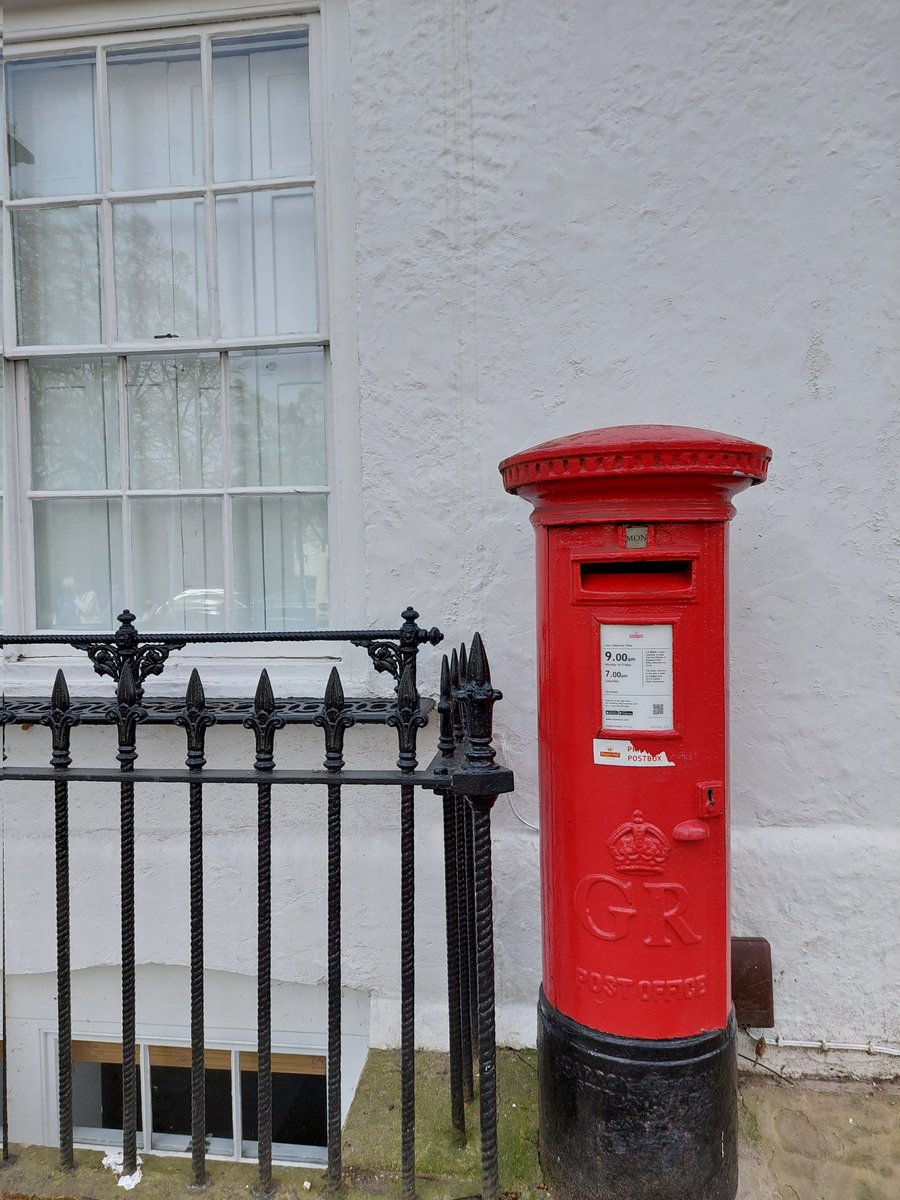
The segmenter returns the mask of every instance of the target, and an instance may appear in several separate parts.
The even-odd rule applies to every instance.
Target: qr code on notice
[[[662,716],[664,712],[664,705],[661,703],[654,703],[652,706],[652,712],[653,716]]]

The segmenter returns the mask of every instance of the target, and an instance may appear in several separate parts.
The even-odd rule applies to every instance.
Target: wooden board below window
[[[74,1062],[87,1062],[109,1064],[122,1064],[122,1045],[118,1043],[99,1041],[72,1041],[72,1057]],[[139,1066],[139,1048],[135,1047],[135,1061]]]
[[[175,1067],[190,1068],[192,1064],[192,1053],[190,1047],[182,1046],[159,1046],[151,1045],[149,1049],[150,1065],[161,1067]],[[210,1070],[222,1070],[231,1071],[231,1051],[224,1049],[218,1049],[206,1048],[204,1055],[205,1069]]]
[[[322,1076],[326,1074],[325,1056],[299,1053],[273,1053],[272,1058],[272,1072],[278,1074],[288,1074]],[[72,1041],[73,1062],[122,1064],[122,1047],[120,1043],[101,1041]],[[149,1049],[150,1067],[172,1067],[191,1069],[191,1048],[187,1046],[163,1046],[151,1045]],[[205,1048],[205,1066],[207,1070],[231,1070],[231,1051],[226,1049]],[[258,1056],[256,1052],[240,1051],[240,1070],[258,1072]],[[135,1049],[135,1061],[139,1064],[140,1058],[139,1047]],[[0,1059],[2,1059],[2,1043],[0,1043]]]
[[[322,1076],[326,1075],[326,1063],[323,1055],[273,1053],[271,1057],[272,1073]],[[258,1056],[256,1052],[241,1051],[240,1056],[240,1070],[245,1071],[258,1072]]]

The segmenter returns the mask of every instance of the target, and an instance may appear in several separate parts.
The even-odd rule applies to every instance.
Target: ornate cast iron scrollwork
[[[354,642],[353,644],[365,648],[377,672],[389,673],[395,680],[399,680],[400,672],[400,652],[398,646],[387,642]]]
[[[276,731],[284,727],[285,717],[276,711],[276,704],[267,670],[263,669],[260,676],[254,699],[254,708],[252,714],[243,720],[243,725],[254,732],[256,744],[255,770],[266,772],[274,769],[274,739]]]
[[[149,675],[160,675],[172,650],[183,649],[188,641],[173,641],[166,644],[149,642],[141,644],[138,632],[134,627],[135,615],[126,608],[117,618],[120,624],[112,642],[71,643],[77,648],[84,648],[97,674],[110,677],[118,683],[125,663],[130,664],[138,699],[142,699],[143,691],[142,684]]]
[[[216,723],[216,717],[212,710],[207,707],[203,686],[196,667],[192,672],[186,689],[185,706],[173,720],[176,725],[185,728],[187,736],[187,749],[186,766],[191,769],[201,769],[205,764],[205,734],[207,729]]]
[[[418,626],[416,622],[420,614],[409,605],[402,613],[403,624],[397,633],[397,643],[385,640],[351,639],[351,644],[366,649],[376,671],[388,673],[399,683],[403,670],[408,666],[412,669],[413,681],[415,685],[415,664],[419,646],[425,643],[436,645],[443,640],[443,634],[435,627],[426,630]]]
[[[108,676],[118,682],[121,666],[121,662],[116,648],[105,643],[91,643],[84,647],[97,675]]]
[[[339,771],[344,767],[343,746],[345,730],[355,724],[354,718],[348,711],[341,681],[337,668],[332,667],[324,695],[324,701],[322,707],[313,719],[313,724],[324,729],[325,736],[326,754],[324,762],[325,768],[330,771]]]

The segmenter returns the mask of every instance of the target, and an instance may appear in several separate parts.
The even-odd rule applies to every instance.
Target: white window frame
[[[205,48],[204,70],[208,71],[210,38],[309,29],[312,182],[316,191],[317,293],[320,329],[316,335],[293,337],[181,339],[165,348],[159,342],[41,347],[17,346],[11,227],[11,211],[86,201],[84,196],[10,200],[6,139],[2,139],[3,213],[5,429],[6,456],[3,553],[5,586],[4,625],[9,634],[34,630],[34,571],[28,465],[27,395],[21,379],[25,359],[156,353],[321,345],[326,355],[326,448],[328,484],[341,481],[329,494],[330,628],[355,628],[364,625],[362,513],[356,348],[353,182],[348,19],[345,0],[324,0],[324,4],[217,4],[210,0],[168,0],[164,5],[139,3],[143,13],[123,18],[121,5],[106,2],[64,5],[68,27],[56,5],[34,5],[28,31],[5,25],[5,61],[59,56],[99,46],[98,65],[108,50],[167,44],[198,37]],[[204,647],[180,656],[187,671],[192,658],[200,659],[212,693],[246,685],[259,659],[293,660],[295,685],[319,686],[338,656],[334,645],[271,642],[250,647]],[[4,687],[8,695],[34,690],[26,663],[43,661],[39,677],[45,679],[49,658],[75,670],[70,682],[89,692],[98,681],[81,657],[61,652],[59,647],[9,647],[4,656]],[[248,185],[212,184],[208,179],[205,187],[116,194],[116,201],[131,196],[162,200],[180,194],[248,193],[273,186],[269,180]],[[181,669],[158,689],[160,694],[184,689]],[[104,275],[113,273],[111,254],[105,254]],[[109,308],[113,280],[103,279]],[[215,271],[214,256],[208,255],[208,270]],[[355,667],[359,684],[367,673]]]
[[[160,1157],[190,1158],[190,1152],[182,1148],[190,1132],[174,1135],[153,1133],[150,1047],[157,1046],[190,1049],[190,1042],[182,1030],[149,1025],[136,1036],[141,1083],[138,1099],[141,1127],[137,1135],[139,1153]],[[250,1031],[215,1031],[209,1031],[205,1039],[205,1050],[225,1050],[230,1056],[233,1139],[211,1139],[207,1155],[210,1160],[242,1162],[256,1162],[257,1157],[243,1136],[241,1102],[240,1055],[256,1053],[257,1046]],[[55,1030],[44,1029],[41,1040],[44,1084],[44,1136],[46,1144],[58,1144],[58,1036]],[[327,1069],[326,1039],[324,1034],[308,1034],[301,1038],[284,1033],[273,1035],[272,1055],[304,1055],[325,1060]],[[349,1057],[349,1093],[342,1076],[342,1128],[361,1075],[366,1056],[365,1038],[354,1036],[341,1038]],[[323,1168],[327,1160],[327,1147],[297,1146],[295,1151],[279,1143],[273,1143],[273,1161],[275,1165]],[[78,1149],[101,1150],[121,1147],[121,1130],[75,1126],[75,1145]],[[105,1027],[102,1032],[73,1029],[72,1042],[106,1042],[121,1045],[121,1034]],[[150,1146],[143,1144],[148,1124],[150,1129]],[[230,1149],[221,1143],[227,1140],[233,1141]]]

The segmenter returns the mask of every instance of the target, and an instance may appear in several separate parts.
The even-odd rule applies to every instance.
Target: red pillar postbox
[[[765,479],[771,453],[765,446],[708,431],[670,426],[622,426],[551,441],[506,459],[500,466],[505,488],[531,501],[537,540],[538,669],[543,941],[543,985],[539,1003],[539,1080],[542,1165],[558,1200],[733,1200],[737,1186],[734,1022],[730,991],[727,633],[727,528],[734,494]]]

